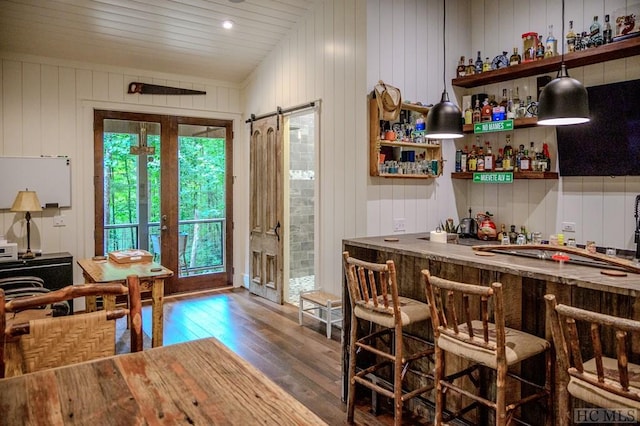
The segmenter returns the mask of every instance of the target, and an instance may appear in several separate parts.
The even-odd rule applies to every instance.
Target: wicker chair
[[[565,390],[573,397],[582,400],[599,407],[620,409],[627,408],[640,412],[640,365],[628,363],[628,351],[630,335],[640,337],[640,322],[593,312],[557,303],[555,295],[547,293],[545,300],[558,362],[560,380],[563,384],[559,393],[559,412],[567,414],[559,420],[558,424],[571,424],[570,409],[571,404]],[[601,336],[606,333],[614,339],[617,352],[614,359],[603,354]],[[579,328],[591,337],[590,345],[579,341]],[[584,363],[581,349],[585,350],[589,347],[594,356]]]
[[[482,406],[495,410],[495,425],[507,425],[514,419],[516,410],[523,404],[539,400],[546,400],[546,423],[550,424],[552,413],[550,393],[551,370],[550,345],[547,340],[516,330],[505,327],[502,287],[501,283],[494,283],[489,287],[457,282],[431,276],[428,270],[423,270],[425,289],[431,312],[434,333],[436,362],[435,372],[436,392],[435,426],[463,415],[472,409]],[[543,352],[546,356],[545,384],[541,386],[532,383],[509,371],[509,367]],[[486,395],[474,394],[455,381],[468,376],[472,383],[479,384],[477,378],[471,375],[481,367],[487,367],[496,371],[495,400]],[[507,402],[507,376],[532,386],[536,389],[535,393],[521,398],[516,401]],[[472,402],[445,419],[445,394],[452,391],[469,398]],[[445,352],[469,361],[470,366],[445,376]],[[493,306],[494,323],[488,322],[492,315],[490,306]]]
[[[46,293],[31,296],[21,297],[6,301],[4,291],[0,288],[0,377],[22,374],[85,361],[115,354],[115,319],[128,316],[131,326],[131,352],[142,350],[142,324],[140,290],[139,280],[137,276],[128,276],[127,285],[117,284],[96,284],[74,285]],[[129,294],[129,309],[117,309],[57,317],[48,317],[31,320],[27,323],[7,325],[8,314],[26,310],[57,302],[71,300],[78,297],[114,295]]]
[[[430,319],[429,307],[425,303],[412,299],[399,296],[394,262],[390,260],[383,264],[370,263],[350,257],[348,252],[343,252],[344,268],[349,290],[351,311],[351,324],[349,346],[349,384],[347,408],[347,421],[352,424],[354,420],[356,383],[364,386],[394,401],[394,424],[399,425],[402,421],[402,411],[404,402],[433,389],[433,376],[424,370],[410,368],[411,364],[418,360],[432,355],[434,351],[432,343],[403,332],[403,327]],[[356,356],[364,351],[369,352],[373,359],[372,364],[364,366],[358,372]],[[403,381],[408,370],[417,377],[415,388],[408,391],[403,391]],[[391,366],[391,371],[388,375],[391,381],[390,389],[374,376],[383,368]],[[369,334],[359,338],[357,334],[359,321],[369,322]],[[412,339],[413,353],[404,354],[406,339]],[[388,338],[388,345],[383,344],[385,338]]]

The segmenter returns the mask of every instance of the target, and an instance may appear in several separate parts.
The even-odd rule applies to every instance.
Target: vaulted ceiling
[[[131,68],[195,76],[238,83],[244,80],[268,54],[309,11],[318,0],[0,0],[0,50]],[[233,20],[234,27],[227,31],[221,25],[224,20]]]

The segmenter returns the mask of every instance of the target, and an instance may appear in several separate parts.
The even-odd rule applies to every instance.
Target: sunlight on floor
[[[295,306],[299,306],[299,292],[304,291],[315,290],[315,278],[314,274],[309,276],[302,277],[296,278],[290,278],[289,283],[287,301]]]

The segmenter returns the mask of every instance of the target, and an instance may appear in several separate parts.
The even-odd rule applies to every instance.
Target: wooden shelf
[[[410,178],[417,179],[429,179],[438,177],[433,175],[411,174],[397,174],[381,173],[375,176],[389,178],[407,178],[412,179]]]
[[[552,72],[559,70],[562,59],[560,55],[549,58],[520,64],[469,76],[452,79],[452,85],[465,88],[470,88]],[[565,54],[564,59],[567,68],[574,68],[627,57],[640,54],[640,36],[629,39],[618,41],[594,48]]]
[[[533,127],[537,126],[537,117],[526,117],[528,118],[514,119],[514,129],[521,128]],[[465,124],[463,127],[463,133],[468,134],[474,134],[474,124]],[[507,130],[510,131],[512,130]]]
[[[514,179],[558,179],[558,173],[554,172],[527,172],[513,172]],[[479,171],[481,172],[451,172],[451,179],[472,179],[474,173],[484,173],[486,172]],[[504,171],[491,171],[486,173],[502,172]]]
[[[406,142],[402,142],[383,140],[378,140],[378,143],[382,146],[402,147],[418,149],[439,149],[442,147],[438,144],[428,144],[418,143]]]

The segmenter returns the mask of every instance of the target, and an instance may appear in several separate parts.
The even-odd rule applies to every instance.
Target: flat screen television
[[[640,79],[624,82],[587,87],[591,121],[585,124],[556,127],[557,135],[559,172],[561,176],[640,176]]]

